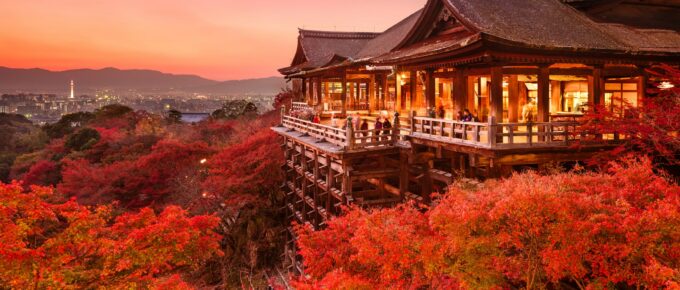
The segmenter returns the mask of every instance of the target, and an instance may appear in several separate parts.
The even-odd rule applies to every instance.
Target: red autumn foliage
[[[102,206],[91,209],[71,201],[60,203],[50,188],[33,186],[30,191],[24,191],[20,183],[0,184],[0,228],[3,233],[0,237],[0,285],[18,289],[111,288],[146,288],[158,284],[167,285],[168,280],[183,286],[180,276],[165,277],[173,274],[179,269],[195,269],[212,256],[221,254],[219,247],[220,237],[212,231],[219,221],[216,217],[208,216],[189,217],[185,211],[177,207],[168,207],[158,215],[149,209],[143,209],[138,213],[127,213],[114,218],[111,206]]]
[[[213,152],[205,143],[199,142],[187,144],[169,140],[164,140],[153,146],[150,153],[142,156],[135,160],[125,160],[114,162],[110,164],[92,164],[84,159],[64,161],[63,180],[58,186],[59,191],[70,196],[75,196],[82,202],[89,204],[105,203],[114,200],[122,201],[125,207],[142,207],[157,203],[162,203],[164,197],[171,193],[173,189],[170,182],[178,174],[189,168],[195,168],[200,166],[199,161]]]
[[[23,180],[24,184],[39,185],[46,186],[56,184],[59,180],[59,170],[58,166],[55,162],[48,160],[40,160],[32,165],[26,174],[23,175]]]
[[[429,211],[422,211],[408,206],[367,212],[354,208],[346,216],[330,221],[327,229],[315,232],[303,227],[298,229],[298,244],[310,279],[302,279],[296,283],[302,288],[319,289],[332,285],[337,288],[371,288],[366,286],[402,289],[426,288],[449,289],[457,287],[468,288],[514,288],[541,289],[568,284],[584,289],[626,286],[654,289],[680,286],[680,204],[680,187],[655,174],[649,161],[627,161],[611,165],[609,173],[566,173],[543,177],[535,173],[524,173],[499,181],[489,181],[476,188],[454,188]]]
[[[281,183],[280,166],[283,162],[283,156],[275,134],[268,129],[260,129],[259,131],[239,143],[231,145],[209,159],[209,175],[203,186],[214,192],[224,196],[235,193],[248,193],[256,195],[263,193],[269,193]]]
[[[653,96],[641,100],[640,106],[634,106],[625,102],[622,107],[618,107],[613,110],[608,109],[603,106],[598,106],[585,114],[582,130],[596,134],[610,134],[614,132],[618,133],[624,140],[615,150],[608,152],[606,156],[601,156],[604,161],[615,159],[622,154],[629,153],[648,156],[654,160],[657,165],[680,165],[680,70],[667,65],[662,65],[652,70],[647,71],[653,76],[676,84],[674,88],[668,89],[657,89],[658,84],[653,84],[654,89],[650,89],[647,93]],[[619,99],[614,101],[623,102]]]

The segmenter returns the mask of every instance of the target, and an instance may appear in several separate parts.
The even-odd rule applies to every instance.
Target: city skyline
[[[276,69],[288,65],[290,55],[294,52],[296,44],[292,39],[297,35],[297,28],[345,31],[382,31],[398,20],[422,7],[424,0],[373,1],[369,2],[349,1],[325,1],[321,3],[309,0],[277,1],[257,1],[245,3],[241,1],[198,1],[189,5],[182,1],[143,1],[92,2],[80,0],[59,1],[59,5],[49,5],[41,1],[25,1],[19,2],[0,0],[0,6],[5,8],[5,15],[0,21],[0,39],[4,45],[0,49],[4,59],[0,66],[19,68],[40,68],[57,71],[83,68],[98,69],[109,67],[124,69],[148,69],[177,74],[195,74],[209,79],[222,80],[256,78],[277,75]]]

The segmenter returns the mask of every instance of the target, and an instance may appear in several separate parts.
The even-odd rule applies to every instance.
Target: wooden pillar
[[[306,103],[307,99],[306,95],[307,91],[307,81],[305,78],[301,78],[301,85],[302,83],[300,99],[305,101]]]
[[[517,75],[510,75],[508,85],[509,100],[508,105],[509,105],[508,112],[509,122],[514,123],[519,121],[519,84]]]
[[[604,80],[602,76],[602,72],[603,66],[599,65],[594,65],[591,76],[589,76],[589,103],[595,106],[602,105],[604,100]]]
[[[434,75],[434,70],[430,69],[428,69],[425,74],[426,74],[426,104],[427,108],[431,109],[436,110],[436,104],[435,93],[436,89],[435,87],[436,81]]]
[[[376,81],[376,76],[373,74],[371,74],[370,79],[367,85],[368,95],[367,99],[369,115],[372,111],[372,110],[377,108],[378,104],[378,99]]]
[[[467,109],[468,109],[473,113],[475,112],[474,111],[478,109],[475,102],[475,87],[477,86],[477,82],[476,82],[474,77],[470,77],[468,76],[464,79],[466,79],[467,87],[466,85],[467,91],[466,97],[467,99]]]
[[[402,201],[405,199],[406,194],[409,190],[408,185],[409,187],[409,178],[408,165],[409,161],[407,152],[403,148],[400,153],[400,160],[399,187],[400,197]]]
[[[333,188],[335,187],[335,177],[334,172],[332,168],[332,160],[330,156],[326,155],[326,160],[327,172],[326,179],[327,189],[325,197],[326,197],[326,201],[325,208],[328,214],[330,214],[331,210],[331,200],[333,197],[332,193],[331,193]]]
[[[346,115],[347,113],[347,82],[346,73],[343,73],[342,77],[341,78],[341,84],[342,88],[341,93],[342,111],[342,115]]]
[[[550,102],[550,106],[553,110],[557,111],[561,108],[562,86],[562,82],[558,81],[550,81],[551,91]]]
[[[417,98],[417,89],[418,79],[417,74],[419,73],[415,70],[411,70],[410,75],[410,93],[409,102],[410,106],[409,107],[409,111],[413,111],[414,109],[414,102]]]
[[[401,100],[403,92],[402,91],[402,87],[401,82],[403,81],[401,75],[399,71],[398,70],[395,74],[395,98],[394,102],[395,106],[395,111],[400,111],[403,109]]]
[[[503,121],[503,74],[501,66],[496,66],[491,68],[491,81],[490,94],[489,115],[493,117],[496,123],[500,122],[501,124]]]
[[[538,79],[537,98],[537,122],[549,122],[549,118],[550,94],[549,86],[550,82],[549,77],[549,66],[540,66],[539,69]]]
[[[467,103],[467,78],[464,69],[456,69],[456,74],[453,85],[452,94],[455,109],[454,116],[458,111],[462,111],[467,108],[468,104]]]
[[[646,94],[647,84],[649,76],[647,70],[646,72],[646,67],[640,67],[640,75],[638,78],[638,106],[640,106],[641,102],[646,98]]]
[[[389,98],[389,94],[388,75],[386,74],[382,76],[382,83],[383,81],[382,89],[381,108],[382,110],[386,110],[387,109],[386,107],[387,99]]]
[[[307,209],[308,206],[305,200],[305,197],[308,196],[308,180],[305,175],[307,171],[306,151],[306,147],[300,146],[301,151],[300,160],[302,170],[302,174],[300,175],[301,179],[301,186],[300,190],[302,191],[302,195],[300,198],[302,202],[301,211],[303,222],[307,221],[309,218],[307,215],[308,210]]]
[[[316,87],[317,99],[317,103],[315,104],[322,106],[323,104],[322,84],[322,80],[321,78],[317,78]]]

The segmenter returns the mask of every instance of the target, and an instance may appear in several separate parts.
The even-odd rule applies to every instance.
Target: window
[[[605,105],[607,109],[613,112],[618,114],[622,112],[625,107],[624,104],[627,104],[633,106],[637,106],[638,102],[638,96],[637,83],[631,82],[620,81],[618,82],[607,82],[605,85]]]

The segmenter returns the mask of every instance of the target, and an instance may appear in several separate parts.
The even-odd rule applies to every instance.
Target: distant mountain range
[[[19,92],[69,94],[69,81],[74,80],[76,88],[76,95],[89,94],[99,90],[107,89],[117,91],[125,91],[134,90],[141,93],[195,93],[221,95],[268,94],[275,94],[287,84],[282,77],[275,77],[241,80],[232,80],[223,82],[211,80],[194,75],[182,75],[170,74],[152,70],[122,70],[114,68],[107,68],[95,70],[91,69],[80,69],[61,71],[51,71],[43,69],[20,69],[0,67],[0,93],[14,93]]]

